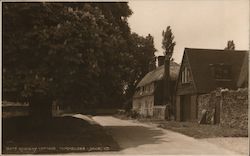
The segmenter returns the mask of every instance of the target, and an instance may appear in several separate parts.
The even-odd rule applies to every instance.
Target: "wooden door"
[[[181,110],[181,121],[190,121],[191,119],[191,99],[190,95],[184,95],[180,97],[182,98],[180,100]]]

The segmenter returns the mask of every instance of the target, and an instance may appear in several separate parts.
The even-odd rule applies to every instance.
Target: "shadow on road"
[[[117,144],[110,135],[107,135],[103,127],[97,124],[92,124],[86,120],[81,119],[69,116],[61,117],[55,117],[45,122],[41,126],[35,123],[32,118],[26,116],[24,117],[16,117],[6,118],[2,119],[2,126],[3,143],[2,145],[3,153],[8,154],[33,154],[64,153],[79,152],[102,151],[113,151],[119,150],[119,146]]]
[[[155,129],[153,128],[141,126],[105,126],[105,129],[110,133],[118,143],[122,149],[133,147],[133,148],[141,145],[150,144],[159,144],[163,142],[170,142],[164,133],[160,130]]]

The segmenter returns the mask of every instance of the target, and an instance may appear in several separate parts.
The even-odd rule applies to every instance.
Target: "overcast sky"
[[[234,40],[237,50],[249,50],[249,0],[204,0],[200,1],[196,0],[180,0],[176,1],[172,0],[159,0],[155,1],[151,0],[143,1],[136,0],[138,1],[129,1],[129,5],[133,12],[132,16],[128,20],[132,32],[135,32],[140,35],[145,36],[150,33],[154,38],[155,46],[157,50],[156,55],[162,55],[163,50],[161,47],[162,36],[161,35],[162,31],[169,25],[172,29],[176,43],[173,56],[176,62],[180,63],[182,58],[183,52],[185,47],[192,48],[224,49],[228,40]]]

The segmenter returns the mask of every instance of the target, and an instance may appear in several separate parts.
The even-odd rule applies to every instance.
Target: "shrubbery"
[[[127,117],[131,117],[131,118],[135,119],[140,117],[140,114],[134,110],[129,110],[131,111],[127,112]]]

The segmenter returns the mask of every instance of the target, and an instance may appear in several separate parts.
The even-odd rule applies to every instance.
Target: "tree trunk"
[[[31,97],[30,102],[30,115],[33,121],[36,122],[37,122],[37,124],[46,122],[52,118],[52,98],[51,98],[40,93],[36,93]]]

